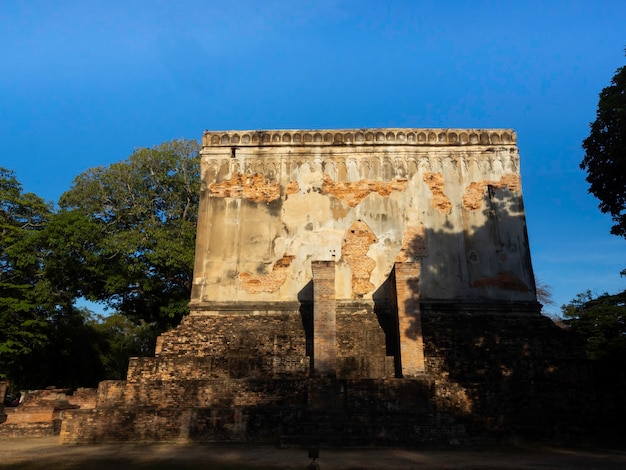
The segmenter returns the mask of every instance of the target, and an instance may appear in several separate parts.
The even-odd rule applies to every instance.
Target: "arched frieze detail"
[[[379,132],[376,133],[375,138],[376,142],[384,142],[385,140],[385,135],[384,133],[379,131]]]
[[[454,158],[450,155],[445,156],[441,158],[442,169],[445,171],[451,171],[456,172],[457,167],[456,166],[456,162]]]
[[[438,142],[441,143],[445,143],[448,141],[448,137],[446,133],[447,132],[440,132],[437,137]]]
[[[323,174],[323,162],[321,158],[317,157],[310,162],[310,164],[312,172],[322,172]]]
[[[218,166],[217,162],[213,161],[206,161],[206,165],[204,167],[201,180],[205,184],[208,182],[214,182],[217,177],[218,170]]]
[[[217,182],[221,182],[228,179],[230,176],[230,162],[226,160],[222,160],[219,165],[219,169],[217,174],[216,179]]]
[[[232,144],[236,144],[240,143],[240,136],[237,134],[233,134],[231,138],[231,142]]]
[[[329,143],[333,141],[333,135],[330,133],[325,133],[323,139],[325,143]]]
[[[416,136],[414,132],[409,132],[407,135],[407,141],[410,143],[415,143],[416,141]]]
[[[313,135],[313,142],[319,143],[323,141],[323,137],[321,133],[318,132]]]
[[[359,171],[360,179],[370,179],[371,177],[371,168],[370,163],[367,159],[363,159],[359,161],[358,167]]]
[[[359,131],[355,135],[355,141],[356,143],[360,143],[365,141],[365,137],[364,133]]]
[[[300,133],[295,133],[293,136],[293,142],[297,144],[301,143],[302,141],[302,134]]]
[[[341,143],[344,141],[344,137],[343,133],[338,133],[340,132],[333,134],[333,142],[337,143]]]
[[[349,182],[353,182],[361,180],[358,167],[357,162],[355,159],[348,159],[346,163],[347,171],[346,180]]]
[[[282,142],[286,143],[290,143],[292,141],[292,137],[291,134],[287,133],[284,133],[282,136]]]
[[[519,173],[520,168],[519,167],[519,155],[515,154],[509,154],[507,160],[506,158],[507,163],[506,167],[509,172]]]
[[[428,142],[431,143],[436,143],[437,141],[437,136],[435,132],[429,132],[428,135]]]
[[[384,181],[391,181],[394,177],[394,170],[393,165],[390,159],[386,158],[383,161],[382,167],[383,171],[382,172],[382,176]]]
[[[396,139],[396,137],[394,133],[390,131],[388,131],[385,137],[387,142],[394,142]]]
[[[443,170],[441,158],[439,155],[429,155],[428,159],[429,159],[431,171],[436,172],[440,172]]]
[[[337,170],[336,181],[341,182],[345,182],[347,179],[347,169],[346,164],[344,159],[340,159],[342,160],[337,161],[336,166],[337,164]]]
[[[269,134],[263,134],[262,139],[262,143],[270,143],[271,139],[271,135]]]
[[[427,136],[425,132],[421,132],[417,134],[417,142],[420,143],[425,143],[427,140]]]
[[[496,174],[502,174],[504,171],[504,166],[501,158],[500,155],[496,155],[492,157],[492,171]]]
[[[275,143],[281,142],[281,135],[277,133],[274,133],[272,137],[272,142]]]
[[[418,163],[416,159],[412,157],[406,160],[407,170],[407,179],[411,178],[417,173],[418,169]]]
[[[406,140],[406,134],[405,136],[404,132],[398,132],[398,133],[396,136],[396,140],[401,143],[404,143]]]
[[[458,157],[458,163],[457,165],[462,174],[466,174],[469,170],[469,162],[467,158],[462,157]]]
[[[500,135],[496,133],[491,133],[490,138],[491,144],[500,144],[501,142]]]
[[[258,161],[258,159],[253,165],[253,173],[258,173],[265,174],[265,169],[264,164],[262,161]]]
[[[265,164],[265,168],[263,173],[268,179],[276,181],[277,179],[277,164],[274,162],[269,162]]]
[[[486,145],[490,144],[490,140],[489,133],[485,132],[482,132],[480,135],[480,144],[485,145]]]
[[[313,141],[313,137],[312,134],[308,133],[305,133],[303,136],[303,142],[305,143],[309,143]]]
[[[370,159],[370,177],[374,177],[380,174],[381,167],[381,163],[380,158],[376,156],[372,156]]]
[[[505,132],[502,135],[502,143],[507,145],[511,143],[512,141],[511,135],[509,133]]]
[[[490,175],[492,171],[490,158],[484,155],[481,155],[479,162],[479,167],[482,175]]]
[[[468,162],[469,170],[472,171],[478,171],[480,170],[477,156],[473,154],[472,153],[469,157],[465,157]]]
[[[322,165],[323,169],[323,173],[324,175],[328,175],[333,181],[337,181],[337,174],[335,162],[329,159],[326,159],[323,163]]]
[[[374,141],[374,134],[372,132],[368,132],[366,133],[365,134],[365,141],[370,142]]]
[[[213,135],[211,139],[211,143],[216,145],[219,144],[220,140],[220,139],[218,135]]]
[[[251,136],[248,134],[244,134],[241,141],[244,144],[249,144],[251,140]]]
[[[468,134],[463,132],[459,134],[459,139],[458,139],[460,144],[466,144],[469,142],[469,138]]]
[[[348,132],[343,137],[343,141],[346,143],[352,143],[354,142],[354,138],[353,134]]]
[[[469,136],[469,143],[472,144],[478,144],[479,140],[479,138],[477,134],[475,133],[470,133]]]
[[[428,172],[432,172],[433,170],[431,167],[430,159],[427,157],[423,157],[418,160],[418,168],[421,173]]]
[[[406,178],[407,174],[405,164],[405,160],[402,158],[396,158],[395,161],[395,166],[394,164],[395,169],[394,174],[395,172],[395,178]]]

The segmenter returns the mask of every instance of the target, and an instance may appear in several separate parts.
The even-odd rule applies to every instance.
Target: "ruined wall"
[[[0,421],[0,437],[17,437],[24,436],[39,437],[59,434],[61,426],[62,415],[66,410],[77,409],[93,409],[96,405],[96,389],[79,388],[71,394],[65,389],[54,389],[22,391],[23,400],[17,407],[5,407],[6,419]]]
[[[381,129],[377,130],[236,132],[206,132],[203,137],[202,162],[202,188],[198,226],[192,309],[221,302],[249,303],[311,300],[311,261],[335,261],[335,290],[337,299],[375,299],[387,295],[383,288],[396,261],[420,261],[420,299],[535,301],[535,289],[527,239],[519,173],[519,160],[514,131],[504,130]]]
[[[158,337],[155,358],[131,358],[127,380],[100,383],[96,409],[65,411],[60,441],[66,443],[141,440],[181,440],[282,443],[286,444],[439,446],[463,443],[495,443],[513,436],[557,437],[581,429],[590,413],[583,408],[592,398],[580,350],[568,335],[538,313],[524,217],[515,134],[509,130],[382,129],[378,130],[237,132],[206,132],[203,137],[202,176],[193,289],[189,313],[177,328]]]

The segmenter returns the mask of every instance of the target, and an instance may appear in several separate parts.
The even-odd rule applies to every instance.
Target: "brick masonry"
[[[311,264],[312,270],[314,295],[313,326],[313,371],[315,375],[337,377],[337,330],[335,284],[335,261],[316,261]]]
[[[28,391],[22,391],[23,396],[20,404],[15,407],[8,407],[4,409],[5,416],[4,420],[0,420],[0,437],[15,437],[24,436],[39,437],[59,434],[64,411],[75,409],[93,409],[96,405],[96,390],[80,388],[71,393],[65,389],[52,389]]]
[[[425,373],[424,349],[422,332],[418,282],[419,284],[420,263],[395,263],[393,276],[395,291],[394,299],[398,316],[400,351],[399,359],[402,377],[413,377]]]

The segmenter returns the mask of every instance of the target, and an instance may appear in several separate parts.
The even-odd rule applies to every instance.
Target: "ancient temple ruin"
[[[585,380],[578,351],[565,333],[539,313],[527,236],[516,134],[510,129],[355,129],[204,132],[201,152],[202,186],[198,222],[193,290],[188,314],[177,328],[158,337],[155,357],[132,358],[126,381],[107,381],[100,384],[96,409],[65,411],[60,439],[65,443],[134,440],[246,441],[330,445],[419,445],[451,443],[522,434],[549,434],[578,425],[566,411],[585,401],[577,391]]]

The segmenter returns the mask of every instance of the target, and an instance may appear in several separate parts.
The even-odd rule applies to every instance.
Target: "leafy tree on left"
[[[26,375],[26,370],[37,366],[37,358],[45,353],[49,333],[47,305],[42,305],[38,295],[44,288],[40,285],[41,279],[42,261],[33,247],[38,233],[43,230],[52,214],[52,207],[36,195],[22,192],[22,187],[11,170],[0,167],[0,377],[4,378],[17,379]]]
[[[103,378],[103,369],[98,352],[102,337],[89,323],[90,313],[75,307],[75,293],[68,288],[60,289],[49,275],[51,268],[47,263],[47,257],[55,241],[55,227],[64,222],[64,218],[54,213],[50,204],[32,193],[24,193],[20,184],[11,170],[0,168],[0,379],[7,379],[17,388],[39,388],[51,385],[69,387],[93,385]]]

